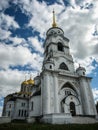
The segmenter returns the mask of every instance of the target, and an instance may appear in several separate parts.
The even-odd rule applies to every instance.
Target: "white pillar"
[[[84,114],[88,115],[92,114],[90,112],[90,106],[89,102],[88,91],[87,86],[88,86],[85,79],[83,78],[85,77],[82,77],[80,83],[81,86],[80,87],[82,99],[83,106],[84,110]]]
[[[59,113],[59,105],[58,92],[58,79],[56,75],[54,75],[54,87],[53,85],[54,89],[54,113]]]
[[[42,95],[43,93],[42,97],[43,95],[42,99],[43,105],[43,114],[50,114],[50,89],[49,84],[50,86],[49,81],[49,75],[48,74],[44,74],[44,79],[43,90]]]
[[[88,80],[88,90],[89,94],[90,106],[90,111],[91,115],[97,115],[96,107],[95,106],[93,94],[90,86],[90,80]]]

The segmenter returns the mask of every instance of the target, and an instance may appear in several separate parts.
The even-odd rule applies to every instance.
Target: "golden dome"
[[[22,82],[22,84],[27,85],[28,85],[28,82],[26,80]]]
[[[31,77],[28,81],[27,79],[28,84],[30,84],[34,85],[34,80],[31,79]]]

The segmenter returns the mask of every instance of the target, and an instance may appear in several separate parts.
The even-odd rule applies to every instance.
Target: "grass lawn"
[[[34,124],[20,123],[9,123],[7,124],[0,124],[0,130],[98,130],[98,123],[96,124],[70,124],[58,125],[44,124]]]

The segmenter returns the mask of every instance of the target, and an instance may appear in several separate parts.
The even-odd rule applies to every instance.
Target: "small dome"
[[[24,85],[28,85],[28,82],[26,80],[21,83]]]
[[[30,84],[34,85],[34,80],[31,79],[31,77],[28,81],[27,79],[28,84]]]
[[[77,71],[82,70],[86,71],[84,67],[79,66],[76,70]]]

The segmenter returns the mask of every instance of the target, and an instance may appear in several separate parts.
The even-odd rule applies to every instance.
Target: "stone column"
[[[58,92],[58,79],[56,75],[54,75],[54,87],[53,85],[54,89],[54,113],[59,113],[59,105]]]
[[[88,90],[90,103],[90,114],[93,115],[97,115],[96,107],[95,106],[93,94],[91,88],[90,84],[90,80],[88,80]]]
[[[90,115],[90,109],[89,98],[88,91],[87,87],[88,87],[85,77],[81,77],[80,82],[81,98],[82,97],[81,99],[82,101],[84,114],[86,115]]]
[[[42,102],[43,106],[43,114],[50,114],[50,89],[49,84],[50,86],[49,81],[50,83],[49,79],[49,75],[48,74],[44,74],[43,81],[44,82],[42,88],[43,86],[42,95],[42,100],[43,104]]]

